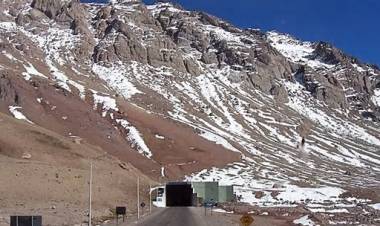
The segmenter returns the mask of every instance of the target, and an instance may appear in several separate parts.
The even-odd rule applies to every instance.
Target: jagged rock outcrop
[[[14,85],[13,85],[11,80],[7,77],[11,76],[8,73],[4,72],[0,72],[0,100],[4,103],[9,103],[13,104],[18,105],[20,100],[19,97],[19,96],[15,89]]]
[[[5,113],[22,128],[27,124],[53,131],[62,137],[82,141],[74,145],[88,145],[98,150],[92,157],[101,159],[116,158],[120,163],[128,162],[153,179],[161,178],[163,169],[167,179],[180,180],[186,175],[194,178],[222,180],[242,186],[240,191],[247,199],[252,197],[252,189],[266,187],[270,193],[276,188],[276,196],[283,194],[281,199],[262,199],[286,205],[294,200],[281,200],[289,196],[298,198],[294,191],[312,195],[311,199],[322,197],[317,203],[331,203],[330,192],[338,193],[348,186],[378,188],[379,164],[380,72],[378,67],[364,63],[325,42],[314,43],[301,41],[289,35],[273,32],[264,32],[257,29],[242,29],[209,14],[189,11],[169,2],[146,5],[141,1],[115,0],[105,4],[83,4],[78,1],[36,0],[2,0],[0,4],[0,117]],[[54,155],[68,155],[69,159],[76,159],[84,153],[57,151]],[[32,155],[36,163],[41,149],[24,150]],[[331,190],[318,190],[317,185],[337,187]],[[58,160],[54,157],[46,160],[50,164]],[[331,199],[344,203],[350,200]],[[14,158],[21,158],[22,150]],[[299,203],[305,204],[303,196]],[[128,169],[123,163],[123,172]]]
[[[55,0],[33,0],[32,4],[31,2],[31,7],[39,10],[48,16],[48,17],[53,19],[57,17],[61,12],[64,5],[67,4],[67,1]]]
[[[317,42],[319,43],[315,44],[315,49],[313,54],[312,59],[318,59],[328,64],[338,64],[342,62],[344,62],[348,60],[352,60],[352,63],[354,63],[354,60],[347,56],[339,50],[334,47],[330,44],[325,42]]]
[[[73,51],[76,61],[110,64],[120,61],[125,63],[133,61],[157,67],[170,67],[181,73],[187,73],[197,76],[205,72],[202,64],[221,69],[228,67],[238,72],[236,78],[267,94],[273,95],[285,103],[288,99],[284,86],[280,85],[282,81],[297,81],[296,75],[302,78],[305,89],[311,93],[316,99],[324,102],[331,107],[345,109],[353,106],[362,109],[369,107],[375,109],[371,100],[378,83],[378,77],[373,75],[378,73],[378,69],[372,66],[367,69],[356,69],[368,67],[356,59],[346,55],[340,50],[325,42],[306,44],[298,43],[313,50],[301,60],[307,64],[289,60],[286,55],[270,43],[266,34],[258,30],[251,29],[243,30],[237,28],[232,25],[213,16],[202,12],[190,12],[168,3],[159,3],[152,12],[140,1],[112,1],[110,5],[103,5],[92,15],[76,0],[68,1],[46,0],[33,0],[31,4],[32,9],[16,15],[15,22],[21,26],[50,18],[62,25],[70,27],[74,35],[80,35],[79,44]],[[308,65],[306,61],[320,62],[325,65],[336,65],[335,70],[316,70],[313,65]],[[123,7],[134,8],[123,14]],[[187,57],[195,51],[199,53],[196,57]],[[301,67],[305,67],[304,72],[298,73]],[[345,69],[338,73],[338,67]],[[288,37],[284,42],[292,39]],[[123,6],[118,8],[113,5]]]

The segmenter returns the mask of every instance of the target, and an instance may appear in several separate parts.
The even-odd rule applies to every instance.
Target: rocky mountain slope
[[[366,64],[327,43],[304,42],[285,34],[249,29],[242,30],[220,19],[204,13],[188,11],[166,2],[147,6],[138,0],[115,0],[107,4],[82,4],[76,0],[5,0],[0,3],[0,111],[30,124],[37,125],[66,137],[77,137],[122,161],[127,162],[155,180],[188,178],[195,180],[208,180],[217,179],[225,183],[238,185],[243,201],[261,205],[269,202],[273,205],[300,202],[310,199],[317,203],[328,201],[347,202],[338,196],[351,189],[375,190],[380,187],[380,128],[380,69],[376,66]],[[256,191],[265,191],[263,199],[252,197]],[[379,199],[376,195],[371,200]]]

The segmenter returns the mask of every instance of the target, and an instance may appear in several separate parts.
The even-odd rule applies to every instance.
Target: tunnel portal
[[[192,187],[190,183],[182,182],[176,182],[172,183],[168,183],[166,186],[166,206],[171,207],[188,206],[192,206],[193,192],[193,191]]]

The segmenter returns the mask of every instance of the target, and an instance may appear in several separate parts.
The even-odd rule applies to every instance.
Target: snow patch
[[[96,64],[95,63],[92,67],[93,72],[97,75],[103,80],[111,87],[115,89],[116,91],[124,96],[124,98],[128,99],[132,97],[132,96],[136,94],[141,93],[128,79],[128,73],[125,68],[122,64],[118,65],[114,65],[110,67],[106,67]]]
[[[206,131],[205,131],[201,133],[200,136],[210,141],[212,141],[216,143],[217,144],[221,145],[225,148],[232,151],[236,152],[241,153],[241,152],[230,144],[227,140],[220,136],[210,132]]]
[[[223,209],[217,208],[212,209],[213,212],[221,213],[225,213],[232,214],[235,212],[231,211],[227,211]]]
[[[28,123],[35,124],[27,118],[21,111],[18,110],[23,108],[19,106],[9,106],[9,110],[11,113],[16,119],[23,120],[27,121]]]
[[[158,139],[163,140],[165,139],[165,137],[158,134],[157,134],[154,136]]]
[[[322,202],[325,200],[337,200],[340,194],[341,194],[345,191],[344,190],[340,188],[330,187],[310,188],[306,188],[298,187],[294,185],[288,185],[285,190],[278,195],[277,198],[293,202],[301,203],[303,199],[304,200],[308,199],[315,202]]]
[[[377,204],[368,205],[371,206],[373,208],[377,210],[380,210],[380,203],[375,203]]]
[[[374,90],[374,94],[371,98],[372,102],[377,106],[380,107],[380,88],[378,88]]]
[[[118,111],[118,106],[117,108],[116,100],[113,98],[108,96],[100,95],[95,91],[92,90],[93,94],[94,104],[94,110],[96,110],[99,104],[102,105],[103,113],[102,111],[102,116],[104,117],[106,116],[108,111],[111,110]]]
[[[28,63],[28,65],[23,65],[26,71],[26,72],[21,73],[24,75],[25,80],[30,80],[30,77],[31,79],[32,75],[35,75],[41,77],[45,79],[48,79],[48,77],[38,71],[32,64]]]
[[[151,158],[153,155],[152,153],[146,144],[142,136],[136,127],[132,126],[127,120],[123,119],[116,119],[116,122],[129,131],[128,134],[128,139],[131,143],[132,144],[132,148],[136,148],[139,153],[147,157],[147,158]]]
[[[327,130],[336,133],[337,136],[344,136],[359,139],[369,143],[374,144],[380,146],[380,140],[376,137],[370,134],[363,128],[359,126],[344,120],[341,120],[336,117],[329,115],[325,112],[310,105],[310,100],[314,100],[312,96],[302,91],[303,90],[303,86],[297,83],[285,81],[285,86],[291,95],[289,97],[289,101],[287,104],[288,106],[300,114],[306,117],[325,128]],[[305,100],[309,99],[309,101]]]
[[[165,167],[161,167],[161,177],[165,177]]]
[[[5,52],[7,51],[2,51],[2,54],[11,61],[18,62],[19,60],[9,53]]]
[[[70,80],[68,80],[68,84],[72,85],[73,86],[77,89],[78,89],[80,98],[83,100],[85,100],[85,86],[82,85],[74,81]]]
[[[288,35],[282,34],[275,32],[267,32],[267,36],[272,46],[286,57],[293,62],[298,63],[303,63],[315,69],[322,68],[331,68],[335,66],[328,64],[322,62],[318,60],[312,60],[311,57],[314,51],[312,43],[308,42],[303,42],[299,41]]]
[[[302,217],[293,221],[294,225],[295,224],[306,226],[314,226],[315,224],[311,219],[310,220],[308,215],[306,215]]]
[[[15,31],[17,30],[17,26],[15,22],[0,22],[0,29],[2,30],[9,31],[13,32],[11,31]]]

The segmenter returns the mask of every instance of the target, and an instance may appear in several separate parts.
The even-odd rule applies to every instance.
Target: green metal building
[[[219,186],[219,182],[192,182],[193,193],[195,193],[200,203],[209,202],[213,201],[214,202],[230,202],[234,200],[234,197],[233,186]]]
[[[219,197],[218,202],[232,202],[236,199],[234,199],[234,195],[233,186],[219,186]]]

